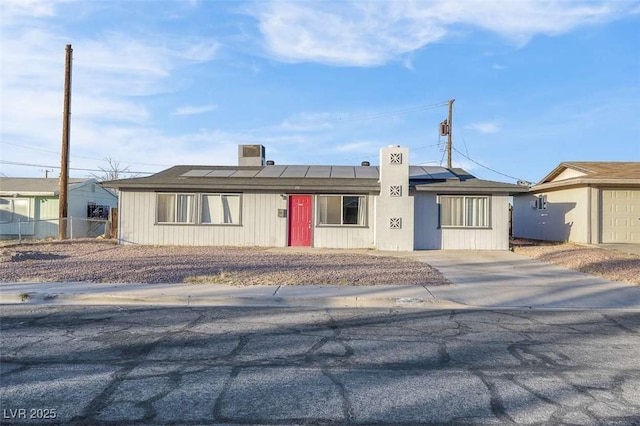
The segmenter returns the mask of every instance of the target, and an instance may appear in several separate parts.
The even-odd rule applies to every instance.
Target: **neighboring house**
[[[0,177],[0,238],[4,239],[22,237],[39,239],[58,236],[59,198],[59,180],[55,178],[10,178]],[[74,220],[68,220],[67,237],[79,237],[96,236],[104,232],[104,223],[94,219],[106,219],[110,208],[117,206],[117,195],[99,185],[95,179],[69,179],[68,192],[68,216]]]
[[[120,190],[118,234],[119,242],[124,244],[240,246],[307,246],[331,248],[375,248],[379,250],[450,249],[476,249],[507,250],[509,242],[509,195],[527,190],[527,187],[478,179],[461,169],[408,165],[409,149],[393,145],[380,150],[380,167],[369,166],[366,161],[360,166],[277,165],[270,161],[265,163],[265,148],[260,145],[240,145],[238,166],[176,166],[148,177],[111,181],[104,184]]]
[[[567,241],[592,244],[607,243],[640,243],[640,162],[563,162],[537,184],[533,186],[527,194],[520,194],[514,198],[513,227],[513,236],[518,237],[552,241]]]

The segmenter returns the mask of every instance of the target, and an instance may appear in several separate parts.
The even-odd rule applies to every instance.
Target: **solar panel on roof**
[[[184,177],[202,177],[206,175],[212,171],[213,170],[207,169],[193,169],[179,176]]]
[[[282,174],[285,169],[285,166],[274,165],[272,166],[266,166],[262,168],[262,170],[254,177],[261,178],[274,178],[278,177]]]
[[[423,169],[433,176],[434,179],[454,179],[457,177],[447,169],[443,167],[433,166],[423,166]]]
[[[286,166],[285,170],[284,171],[281,175],[282,178],[288,178],[305,177],[306,174],[309,168],[309,166]]]
[[[355,167],[355,177],[358,178],[365,179],[372,178],[376,178],[376,180],[379,176],[379,172],[378,167],[362,166],[358,167]]]
[[[331,166],[310,166],[308,171],[306,175],[307,178],[326,178],[330,177],[331,170]]]
[[[231,170],[226,169],[222,170],[213,170],[205,176],[208,177],[228,177],[235,172],[235,170]]]
[[[331,177],[334,178],[355,178],[354,166],[332,166],[331,173]]]
[[[234,173],[230,176],[234,178],[247,177],[255,177],[258,173],[261,170],[257,169],[254,169],[256,170],[238,170],[234,172]]]

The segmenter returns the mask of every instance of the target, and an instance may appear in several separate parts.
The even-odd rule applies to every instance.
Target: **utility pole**
[[[67,195],[68,191],[69,159],[70,131],[70,113],[71,91],[71,75],[72,53],[72,48],[69,43],[66,47],[65,73],[63,119],[62,135],[61,171],[60,178],[59,201],[59,216],[58,239],[62,240],[66,239],[66,221],[68,214],[68,199]]]
[[[452,110],[455,99],[449,99],[448,104],[448,109],[447,132],[447,167],[449,170],[452,166]]]

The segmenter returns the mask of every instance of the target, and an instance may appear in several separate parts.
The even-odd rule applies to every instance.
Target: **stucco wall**
[[[380,193],[375,202],[375,243],[378,250],[409,251],[414,250],[414,199],[409,193],[409,149],[397,146],[390,146],[380,149]]]
[[[518,195],[514,197],[514,203],[513,232],[515,237],[552,241],[568,241],[580,243],[588,243],[588,228],[589,224],[588,217],[588,196],[589,188],[584,187]],[[547,196],[546,209],[542,210],[532,207],[536,199],[542,196]]]

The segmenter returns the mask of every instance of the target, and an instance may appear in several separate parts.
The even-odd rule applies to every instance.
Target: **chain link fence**
[[[67,239],[89,238],[95,238],[101,236],[105,238],[112,238],[111,223],[108,219],[94,218],[90,218],[68,217],[69,218],[40,220],[21,220],[3,223],[0,223],[0,239],[5,240],[15,240],[57,238],[59,221],[62,220],[66,225],[66,235]]]

